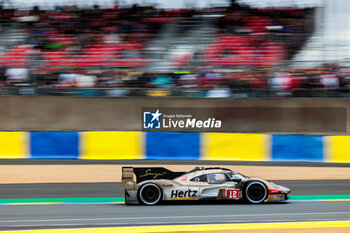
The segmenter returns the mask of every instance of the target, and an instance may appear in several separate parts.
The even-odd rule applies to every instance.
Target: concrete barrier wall
[[[207,133],[150,132],[120,131],[89,131],[87,132],[0,132],[0,159],[11,158],[56,159],[95,159],[101,160],[136,159],[189,160],[233,160],[256,161],[289,161],[332,162],[350,162],[350,136],[313,136],[266,134]]]
[[[146,107],[155,108],[203,108],[208,116],[213,115],[231,127],[226,132],[255,133],[274,133],[279,132],[288,133],[329,135],[350,134],[349,123],[350,119],[346,114],[350,106],[350,99],[299,99],[295,98],[261,99],[207,99],[185,98],[109,98],[40,96],[36,97],[26,96],[1,96],[0,101],[0,130],[5,131],[141,131],[141,109]],[[217,107],[224,110],[217,112],[213,112]],[[236,109],[236,111],[228,111],[224,109]],[[317,108],[317,112],[309,113]],[[247,110],[242,113],[242,109]]]

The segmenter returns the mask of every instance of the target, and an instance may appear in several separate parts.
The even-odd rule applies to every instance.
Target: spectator
[[[72,71],[70,71],[63,73],[59,74],[58,81],[59,79],[59,86],[64,87],[70,87],[75,86],[77,80],[77,76],[79,76]]]
[[[151,78],[150,84],[155,87],[160,88],[172,88],[173,86],[173,81],[171,76],[167,74],[164,73],[164,74],[153,76],[155,77]]]
[[[23,67],[11,67],[13,68],[8,68],[5,73],[6,78],[7,76],[7,81],[11,83],[15,83],[24,82],[29,80],[29,72],[27,68]]]
[[[80,73],[76,75],[76,86],[79,87],[86,88],[90,88],[95,87],[96,81],[96,76],[92,74],[91,70],[88,74],[83,74],[85,73],[81,72]]]
[[[269,85],[272,89],[279,90],[286,90],[290,81],[291,77],[291,76],[289,73],[285,72],[276,72],[273,77],[269,80]]]
[[[218,86],[208,91],[206,95],[207,98],[226,98],[231,97],[231,90],[225,86],[223,85],[219,86],[218,84]]]
[[[181,74],[178,80],[177,79],[178,83],[178,87],[187,88],[193,88],[198,87],[198,76],[195,74],[183,74],[182,76]]]
[[[322,83],[324,88],[327,89],[335,89],[339,87],[339,80],[334,73],[327,73],[329,74],[325,74],[321,75],[321,83]]]

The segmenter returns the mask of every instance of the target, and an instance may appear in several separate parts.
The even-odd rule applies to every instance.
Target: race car
[[[244,175],[228,169],[219,167],[197,167],[187,172],[174,172],[162,167],[122,167],[122,183],[125,189],[125,205],[134,204],[155,205],[162,201],[191,200],[244,200],[254,204],[266,202],[271,202],[284,201],[289,199],[290,189],[273,183],[264,179],[248,177]]]

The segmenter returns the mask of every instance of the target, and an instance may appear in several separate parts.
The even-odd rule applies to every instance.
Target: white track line
[[[154,219],[158,219],[175,218],[179,219],[186,218],[186,219],[193,218],[203,218],[224,217],[240,217],[261,216],[285,216],[306,215],[325,215],[346,214],[350,214],[350,212],[313,212],[311,213],[287,213],[265,214],[250,214],[228,215],[199,215],[195,216],[191,215],[187,216],[165,216],[143,217],[132,217],[110,218],[97,218],[75,219],[56,219],[30,220],[26,219],[22,220],[19,219],[15,220],[6,220],[0,221],[0,223],[21,222],[60,222],[65,221],[69,222],[74,221],[94,221],[115,220],[125,220]]]

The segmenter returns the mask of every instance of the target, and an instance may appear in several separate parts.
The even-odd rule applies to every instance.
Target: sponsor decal
[[[187,181],[187,176],[182,176],[181,179],[181,181]]]
[[[228,189],[230,190],[226,190],[226,195],[227,199],[239,199],[239,190],[237,189]]]
[[[166,172],[158,173],[154,172],[153,173],[151,169],[147,169],[145,172],[145,174],[140,175],[140,177],[151,176],[153,176],[152,179],[156,179],[157,177],[162,176],[168,173]]]
[[[164,185],[163,183],[162,187],[173,187],[173,185],[171,184]]]
[[[206,120],[201,120],[194,118],[189,118],[185,120],[174,120],[170,118],[166,119],[163,119],[163,127],[166,128],[221,128],[222,124],[223,123],[219,120],[214,119],[216,118],[209,118]]]
[[[187,129],[218,129],[222,128],[222,121],[213,117],[207,117],[202,113],[195,116],[191,114],[174,113],[170,113],[177,110],[171,110],[162,109],[160,112],[160,109],[146,109],[142,111],[142,128],[145,130],[161,130],[176,129],[180,130]]]
[[[154,112],[148,111],[143,112],[143,128],[146,129],[160,129],[161,127],[161,117],[162,113],[159,112],[159,108],[158,110]]]
[[[285,196],[280,194],[278,195],[271,195],[271,199],[274,200],[285,200]]]
[[[192,190],[190,189],[185,191],[183,190],[172,190],[171,193],[171,199],[178,198],[196,198],[197,196],[198,191],[196,190]]]

